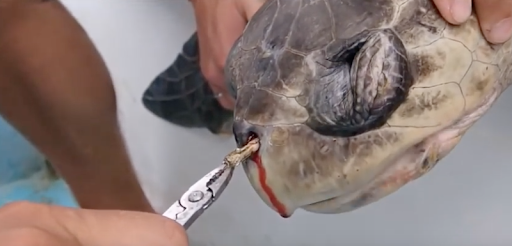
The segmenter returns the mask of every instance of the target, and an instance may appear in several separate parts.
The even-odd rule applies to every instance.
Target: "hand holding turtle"
[[[433,0],[443,17],[449,22],[456,25],[464,23],[467,20],[471,13],[472,5],[474,5],[476,13],[478,17],[483,34],[489,42],[497,44],[507,41],[512,35],[512,0]]]
[[[190,0],[194,8],[196,18],[200,55],[200,64],[202,72],[209,84],[212,90],[218,97],[219,102],[225,109],[233,109],[234,105],[234,100],[230,95],[224,81],[224,65],[228,54],[232,46],[236,40],[242,33],[248,21],[261,6],[266,1],[262,0]]]

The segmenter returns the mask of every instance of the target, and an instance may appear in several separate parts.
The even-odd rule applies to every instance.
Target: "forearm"
[[[69,184],[81,205],[87,208],[151,210],[134,174],[118,127],[115,96],[110,76],[99,54],[86,34],[75,20],[57,1],[9,0],[0,0],[0,113],[43,152]]]

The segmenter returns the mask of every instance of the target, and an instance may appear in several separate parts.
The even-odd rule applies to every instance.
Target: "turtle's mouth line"
[[[288,218],[289,216],[284,205],[279,200],[275,194],[272,189],[267,183],[267,174],[265,169],[263,165],[260,153],[260,150],[259,150],[253,154],[250,159],[255,163],[258,171],[259,182],[261,187],[263,191],[267,196],[269,200],[272,205],[283,218]],[[259,137],[253,132],[251,132],[247,141],[248,142]]]

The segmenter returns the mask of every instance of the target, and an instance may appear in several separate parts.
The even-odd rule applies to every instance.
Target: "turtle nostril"
[[[257,128],[243,120],[239,120],[241,121],[237,121],[233,122],[233,132],[238,147],[240,147],[244,146],[247,142],[256,137],[258,137],[256,131],[256,129]]]

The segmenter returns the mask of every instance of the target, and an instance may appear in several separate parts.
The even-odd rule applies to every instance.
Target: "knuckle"
[[[227,57],[223,56],[217,56],[214,61],[215,62],[215,66],[219,69],[217,70],[223,70],[225,66],[227,61]]]
[[[215,83],[221,79],[222,75],[219,71],[212,66],[207,66],[203,68],[202,67],[201,71],[206,80],[210,83]]]
[[[232,109],[233,107],[233,103],[228,99],[221,99],[223,100],[219,100],[219,102],[223,108],[224,107],[226,109]]]

